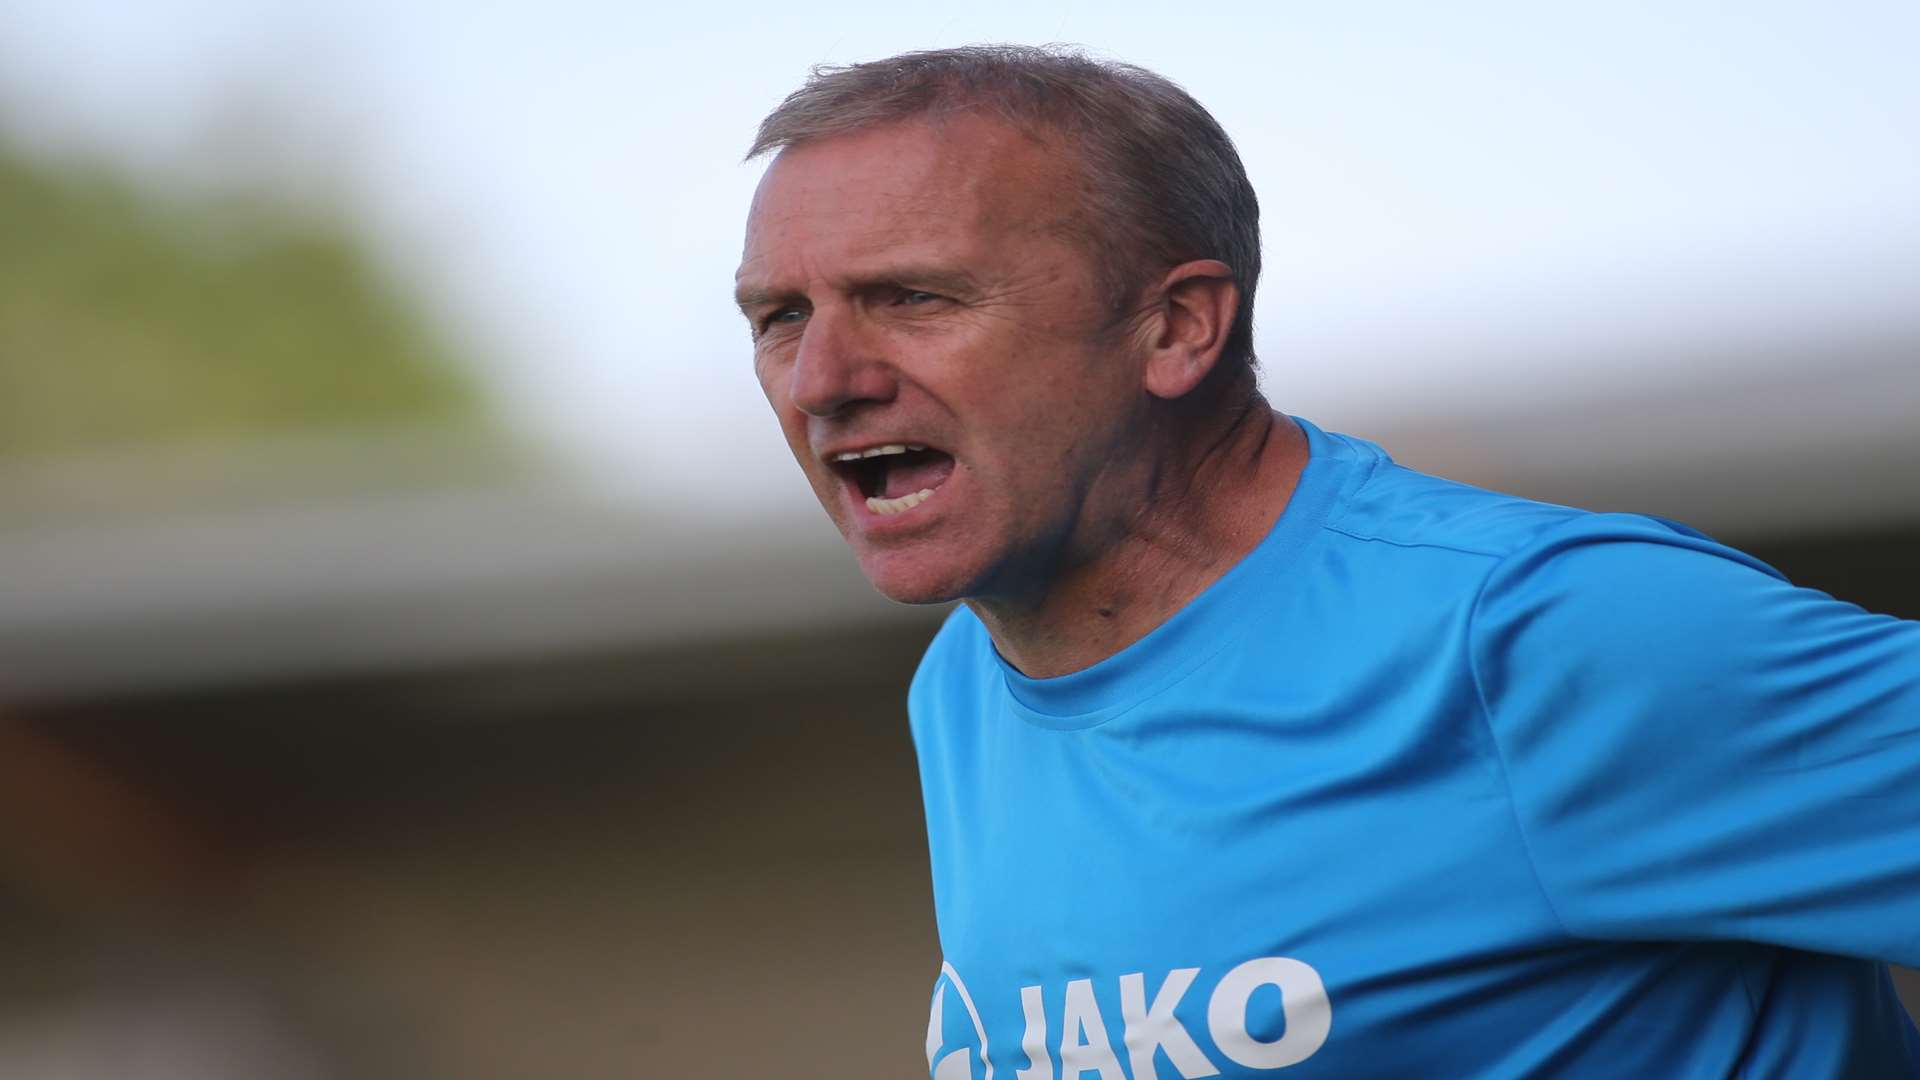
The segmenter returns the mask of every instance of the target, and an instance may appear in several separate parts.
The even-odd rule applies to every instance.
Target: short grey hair
[[[746,160],[809,141],[915,118],[983,110],[1036,137],[1058,131],[1077,149],[1086,174],[1088,203],[1076,215],[1072,230],[1090,249],[1097,269],[1119,305],[1160,271],[1193,259],[1217,259],[1230,267],[1239,293],[1238,310],[1221,358],[1229,365],[1253,366],[1252,313],[1261,260],[1257,198],[1235,147],[1217,121],[1187,92],[1169,79],[1135,65],[1091,58],[1076,48],[995,44],[913,52],[862,64],[813,67],[809,80],[763,119]]]

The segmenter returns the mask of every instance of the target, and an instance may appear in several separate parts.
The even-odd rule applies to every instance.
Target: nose
[[[832,417],[859,403],[891,400],[897,389],[896,374],[877,335],[864,326],[856,312],[822,305],[810,315],[797,346],[788,390],[795,407],[814,417]]]

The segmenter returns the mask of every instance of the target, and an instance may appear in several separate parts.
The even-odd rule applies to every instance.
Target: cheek
[[[789,369],[786,365],[756,359],[755,373],[764,395],[775,415],[779,426],[794,455],[804,466],[808,455],[804,452],[808,444],[806,416],[793,406],[787,390]]]
[[[791,366],[776,362],[756,363],[755,373],[766,400],[776,415],[783,429],[791,432],[797,427],[804,430],[805,416],[794,406],[790,392]]]
[[[810,449],[807,421],[804,415],[795,410],[776,408],[779,425],[791,452],[804,471],[814,472],[815,464]]]
[[[778,411],[785,394],[785,379],[783,367],[773,362],[771,357],[763,351],[757,350],[754,359],[754,374],[770,404]]]

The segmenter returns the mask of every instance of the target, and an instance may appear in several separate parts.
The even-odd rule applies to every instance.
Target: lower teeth
[[[871,511],[877,514],[886,515],[899,513],[918,505],[933,494],[933,488],[919,490],[897,498],[885,498],[877,496],[871,496],[866,499],[866,504]]]

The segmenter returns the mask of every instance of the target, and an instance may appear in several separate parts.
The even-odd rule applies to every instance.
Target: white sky
[[[751,377],[745,334],[729,298],[745,206],[761,167],[737,163],[759,117],[802,80],[809,65],[982,40],[1069,41],[1153,68],[1188,86],[1236,138],[1263,201],[1267,267],[1256,324],[1270,394],[1280,407],[1365,434],[1368,419],[1497,398],[1567,397],[1613,380],[1692,380],[1720,343],[1766,339],[1805,325],[1912,324],[1920,265],[1920,5],[1909,2],[1307,3],[1126,4],[1031,0],[934,11],[903,5],[540,3],[444,4],[7,0],[0,7],[0,103],[14,129],[48,150],[107,156],[176,182],[218,181],[239,147],[267,154],[264,169],[291,187],[345,195],[386,256],[471,342],[514,412],[607,483],[669,506],[810,505]],[[1618,356],[1602,369],[1553,362],[1573,345]]]

